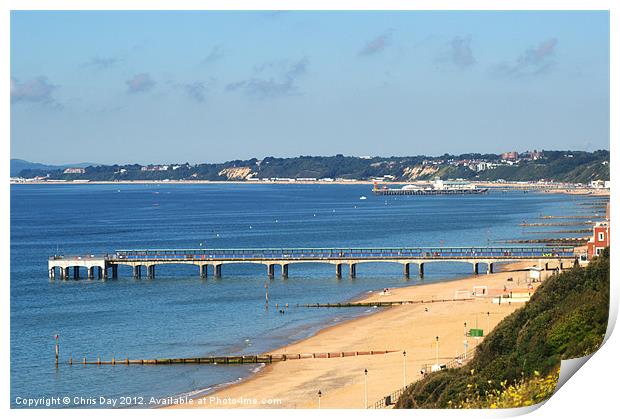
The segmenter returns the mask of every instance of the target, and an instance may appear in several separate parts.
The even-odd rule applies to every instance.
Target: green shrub
[[[551,277],[544,282],[524,306],[505,318],[478,346],[473,359],[469,364],[461,368],[433,373],[410,387],[397,402],[397,408],[428,408],[469,407],[474,400],[484,401],[489,394],[496,394],[509,386],[522,385],[539,374],[546,376],[557,369],[561,360],[584,356],[596,351],[603,341],[607,326],[609,307],[609,248],[584,268],[576,267]]]

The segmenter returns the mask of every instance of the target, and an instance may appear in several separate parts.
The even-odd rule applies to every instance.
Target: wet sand
[[[368,369],[367,382],[368,405],[371,404],[403,386],[404,382],[410,383],[421,378],[420,370],[424,364],[434,364],[436,355],[435,337],[439,335],[439,363],[448,362],[464,352],[464,322],[468,328],[492,328],[506,316],[523,305],[523,303],[493,304],[490,298],[475,298],[470,300],[401,305],[385,309],[369,308],[374,314],[355,319],[324,329],[311,337],[271,352],[275,354],[289,354],[323,352],[397,350],[393,353],[379,355],[291,360],[270,365],[248,379],[221,389],[212,394],[192,400],[192,404],[179,407],[218,408],[318,408],[318,390],[322,393],[321,408],[364,408],[364,369]],[[358,301],[366,302],[444,299],[454,299],[456,290],[472,291],[474,286],[487,286],[489,291],[526,289],[529,271],[523,269],[533,264],[522,262],[503,266],[502,272],[473,276],[458,280],[428,284],[416,279],[410,281],[416,285],[393,289],[385,293],[379,290]],[[476,338],[468,338],[469,351],[476,346]],[[346,308],[306,308],[322,310],[346,310]],[[544,277],[551,275],[553,271],[545,271]],[[459,296],[465,299],[465,292]]]

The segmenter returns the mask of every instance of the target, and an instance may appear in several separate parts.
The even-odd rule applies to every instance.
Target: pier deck
[[[113,253],[103,255],[67,256],[56,255],[49,258],[48,267],[50,279],[56,279],[56,269],[60,270],[60,279],[69,279],[71,267],[74,279],[80,279],[80,268],[86,268],[86,277],[90,279],[99,278],[118,277],[118,266],[123,265],[132,267],[134,278],[141,278],[143,266],[149,279],[155,277],[155,267],[159,265],[178,264],[198,265],[200,278],[206,278],[210,267],[215,277],[221,277],[222,266],[226,264],[261,264],[266,266],[268,276],[273,279],[276,264],[280,266],[280,271],[283,278],[287,278],[289,264],[300,263],[325,263],[335,265],[337,278],[342,277],[342,265],[348,265],[350,277],[355,278],[357,264],[383,262],[402,264],[404,277],[409,277],[411,264],[416,264],[418,268],[418,275],[423,277],[425,264],[432,262],[458,262],[471,264],[476,275],[479,270],[479,264],[486,264],[488,274],[493,272],[493,264],[499,262],[532,261],[542,268],[551,260],[561,264],[565,262],[575,263],[576,257],[573,247],[563,246],[539,246],[535,247],[428,247],[406,248],[284,248],[214,249],[162,249],[118,250]]]

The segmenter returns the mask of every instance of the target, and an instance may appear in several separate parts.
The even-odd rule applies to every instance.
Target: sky
[[[11,16],[11,157],[52,164],[91,162],[104,164],[121,163],[221,162],[238,159],[308,155],[395,156],[456,154],[470,152],[493,153],[538,149],[585,150],[609,149],[609,13],[592,11],[479,12],[475,11],[349,12],[72,11],[12,11]]]

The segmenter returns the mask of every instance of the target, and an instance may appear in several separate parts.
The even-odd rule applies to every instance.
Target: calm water
[[[47,275],[47,257],[54,254],[97,253],[126,248],[185,248],[210,247],[300,247],[485,245],[503,239],[526,237],[526,232],[518,224],[524,220],[534,221],[540,214],[578,213],[587,208],[576,203],[587,199],[548,194],[492,193],[485,196],[440,197],[375,197],[365,185],[225,185],[11,185],[11,403],[15,406],[15,397],[72,396],[92,397],[107,396],[166,396],[207,389],[248,376],[256,366],[145,366],[87,367],[62,365],[57,371],[54,366],[54,334],[61,335],[61,361],[72,355],[78,362],[85,354],[89,359],[177,357],[204,356],[215,354],[253,354],[270,350],[310,335],[323,326],[366,313],[361,309],[332,310],[295,308],[295,304],[342,301],[372,290],[419,283],[417,276],[405,281],[399,264],[359,264],[356,280],[336,280],[333,265],[308,264],[290,265],[288,280],[274,279],[269,284],[271,308],[266,312],[264,302],[265,265],[224,266],[222,279],[200,280],[197,266],[158,267],[155,280],[132,280],[129,268],[119,268],[119,280],[49,282]],[[470,273],[471,265],[428,264],[424,282],[452,279]],[[292,306],[283,316],[276,311],[275,303]]]

